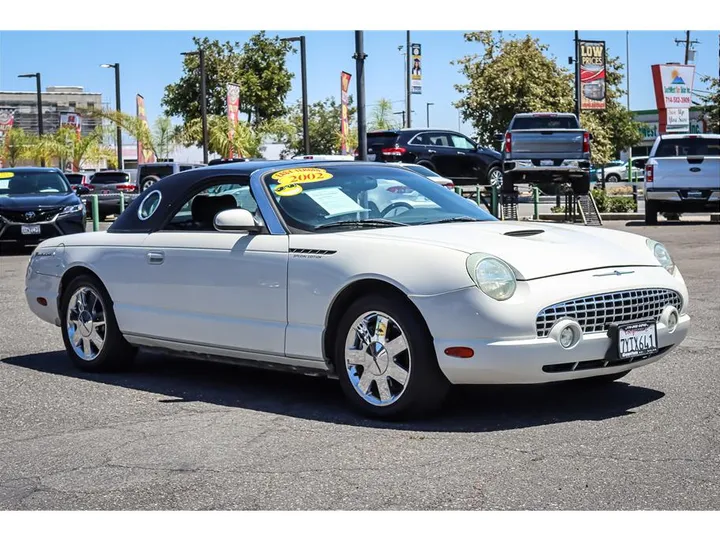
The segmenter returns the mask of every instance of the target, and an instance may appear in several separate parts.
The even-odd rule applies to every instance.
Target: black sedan
[[[498,185],[502,182],[501,154],[493,149],[482,147],[464,135],[455,131],[427,128],[372,131],[367,133],[367,157],[369,161],[386,162],[416,163],[429,169],[441,176],[453,180],[456,185]]]
[[[81,199],[73,191],[68,181],[60,170],[52,168],[12,168],[0,170],[0,243],[13,242],[21,245],[36,244],[47,238],[76,233],[85,232],[85,207]]]

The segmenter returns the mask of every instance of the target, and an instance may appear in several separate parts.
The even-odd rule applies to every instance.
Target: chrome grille
[[[544,308],[538,315],[536,319],[537,337],[544,337],[548,335],[555,322],[564,318],[570,318],[576,320],[581,327],[584,333],[592,333],[605,332],[611,323],[616,323],[647,319],[658,320],[665,306],[672,305],[680,311],[682,307],[682,298],[677,292],[667,289],[636,289],[602,294],[569,300]]]
[[[57,208],[26,210],[0,210],[0,215],[9,221],[17,223],[32,223],[49,221],[62,210],[62,206]]]

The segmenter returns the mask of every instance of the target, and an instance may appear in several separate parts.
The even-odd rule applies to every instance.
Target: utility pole
[[[675,39],[676,46],[682,44],[685,46],[684,63],[686,66],[690,60],[691,45],[697,44],[701,43],[697,40],[692,40],[691,42],[690,35],[690,30],[686,31],[686,38],[681,40]]]
[[[364,52],[363,35],[363,31],[355,31],[355,39],[356,51],[353,57],[356,61],[356,76],[357,98],[358,140],[358,156],[360,160],[367,161],[367,134],[365,96],[364,61],[367,56]]]
[[[407,128],[411,128],[411,84],[410,80],[411,76],[411,37],[409,29],[406,33],[406,107],[406,117],[407,123],[405,124]]]

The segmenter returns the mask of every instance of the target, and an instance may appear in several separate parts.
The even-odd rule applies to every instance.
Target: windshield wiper
[[[480,219],[464,216],[457,216],[459,217],[447,218],[440,220],[421,223],[424,225],[427,224],[437,224],[455,222],[476,222],[485,221]]]
[[[337,222],[322,224],[315,227],[314,230],[339,227],[357,226],[358,227],[379,227],[402,226],[408,226],[408,224],[385,219],[381,219],[354,220],[346,220]]]

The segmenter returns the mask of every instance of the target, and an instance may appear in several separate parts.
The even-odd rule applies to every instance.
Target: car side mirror
[[[232,231],[237,232],[241,231],[250,232],[258,232],[263,228],[255,219],[251,213],[247,210],[239,208],[235,208],[222,211],[217,214],[214,219],[214,226],[217,231]]]
[[[494,140],[497,142],[503,142],[504,140],[504,134],[499,132],[494,134]]]
[[[78,185],[75,189],[75,193],[80,196],[82,195],[86,195],[90,193],[90,189],[87,187],[82,185]]]

